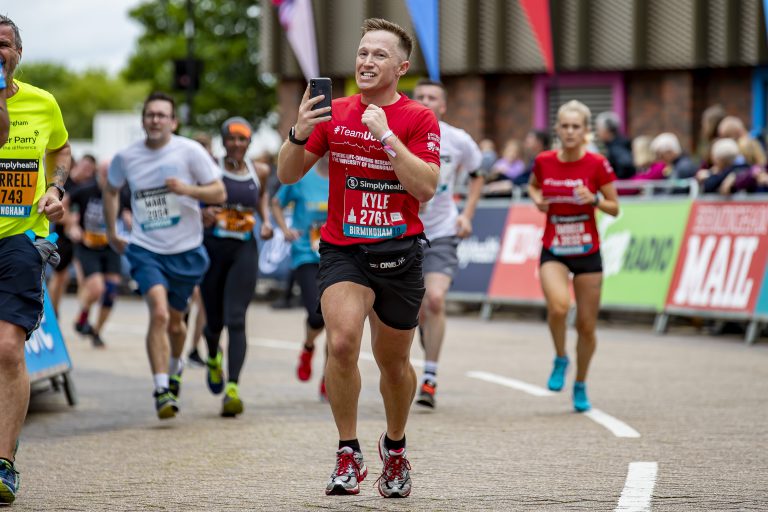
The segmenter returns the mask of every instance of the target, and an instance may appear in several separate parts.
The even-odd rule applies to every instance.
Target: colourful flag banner
[[[412,21],[425,61],[430,79],[434,81],[440,81],[439,33],[439,5],[438,0],[407,0],[407,4]]]
[[[550,19],[549,4],[549,0],[520,0],[520,3],[527,17],[532,30],[537,40],[538,45],[548,73],[552,74],[555,73],[552,37]]]
[[[316,37],[315,36],[314,19],[311,0],[273,0],[273,4],[278,7],[278,11],[280,22],[284,29],[288,40],[296,57],[303,74],[306,79],[319,76],[319,70]]]

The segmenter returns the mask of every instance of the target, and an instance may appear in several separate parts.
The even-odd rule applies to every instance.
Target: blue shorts
[[[20,327],[25,330],[27,340],[39,324],[43,311],[43,283],[45,266],[40,255],[30,239],[24,234],[19,234],[0,239],[0,319]]]
[[[125,254],[131,266],[131,277],[138,283],[140,294],[145,295],[154,286],[161,285],[167,290],[169,306],[178,311],[185,311],[195,286],[200,283],[209,265],[209,257],[203,246],[182,253],[166,255],[156,253],[130,243]]]

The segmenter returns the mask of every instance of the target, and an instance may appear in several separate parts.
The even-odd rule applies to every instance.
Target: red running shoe
[[[305,348],[303,348],[299,358],[299,363],[297,367],[297,376],[300,381],[306,382],[311,378],[312,368],[311,364],[314,350],[308,350]]]

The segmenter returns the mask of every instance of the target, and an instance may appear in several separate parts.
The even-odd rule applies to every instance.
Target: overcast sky
[[[3,0],[0,4],[0,13],[12,19],[20,29],[23,43],[23,55],[22,62],[46,60],[63,64],[73,69],[80,70],[93,67],[100,67],[114,73],[125,65],[140,33],[140,26],[127,17],[129,9],[140,4],[140,0]]]

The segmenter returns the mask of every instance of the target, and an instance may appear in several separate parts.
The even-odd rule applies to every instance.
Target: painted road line
[[[612,432],[616,437],[631,438],[639,438],[641,434],[625,423],[613,417],[598,409],[592,409],[582,414]]]
[[[541,387],[530,384],[522,381],[501,376],[492,373],[481,371],[471,371],[466,373],[467,377],[478,379],[508,387],[536,396],[544,397],[545,396],[552,396],[556,394]]]
[[[258,346],[265,348],[269,348],[296,351],[301,350],[301,343],[279,340],[254,337],[248,337],[249,345]],[[361,351],[360,355],[360,359],[366,361],[375,362],[375,359],[372,353]],[[423,368],[423,361],[411,359],[411,363],[414,367]]]
[[[629,466],[626,482],[615,511],[618,512],[647,512],[651,510],[651,502],[657,476],[658,466],[657,462],[631,462]]]

